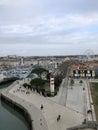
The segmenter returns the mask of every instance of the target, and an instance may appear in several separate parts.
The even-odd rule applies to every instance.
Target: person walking
[[[43,109],[43,105],[41,105],[40,109],[42,110]]]
[[[59,119],[60,121],[61,115],[58,115],[57,120],[58,123]]]

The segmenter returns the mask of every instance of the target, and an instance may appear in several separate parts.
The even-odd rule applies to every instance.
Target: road
[[[62,86],[62,91],[59,103],[61,105],[66,106],[67,99],[67,95],[68,85],[68,81],[69,77],[70,67],[68,67],[67,73],[65,79],[63,79]]]
[[[66,106],[67,96],[67,91],[68,87],[67,89],[68,85],[68,79],[67,76],[64,80],[63,78],[62,87],[62,92],[60,98],[59,104],[65,106]]]

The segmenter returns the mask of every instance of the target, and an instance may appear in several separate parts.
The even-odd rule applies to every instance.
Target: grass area
[[[94,83],[90,83],[91,92],[94,104],[94,105],[96,116],[97,122],[98,120],[98,83],[92,82]]]
[[[98,83],[92,83],[92,87],[94,88],[97,93],[98,91]]]

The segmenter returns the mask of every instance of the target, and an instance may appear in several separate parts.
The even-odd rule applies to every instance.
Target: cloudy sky
[[[20,55],[24,56],[41,55],[39,56],[46,55],[46,56],[53,55],[69,55],[84,54],[87,49],[91,50],[94,54],[98,54],[98,0],[0,0],[0,56],[13,55]]]

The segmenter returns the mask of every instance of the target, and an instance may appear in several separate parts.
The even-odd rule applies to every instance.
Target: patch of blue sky
[[[86,31],[90,33],[94,33],[98,32],[98,25],[94,26],[92,26],[85,28]]]

